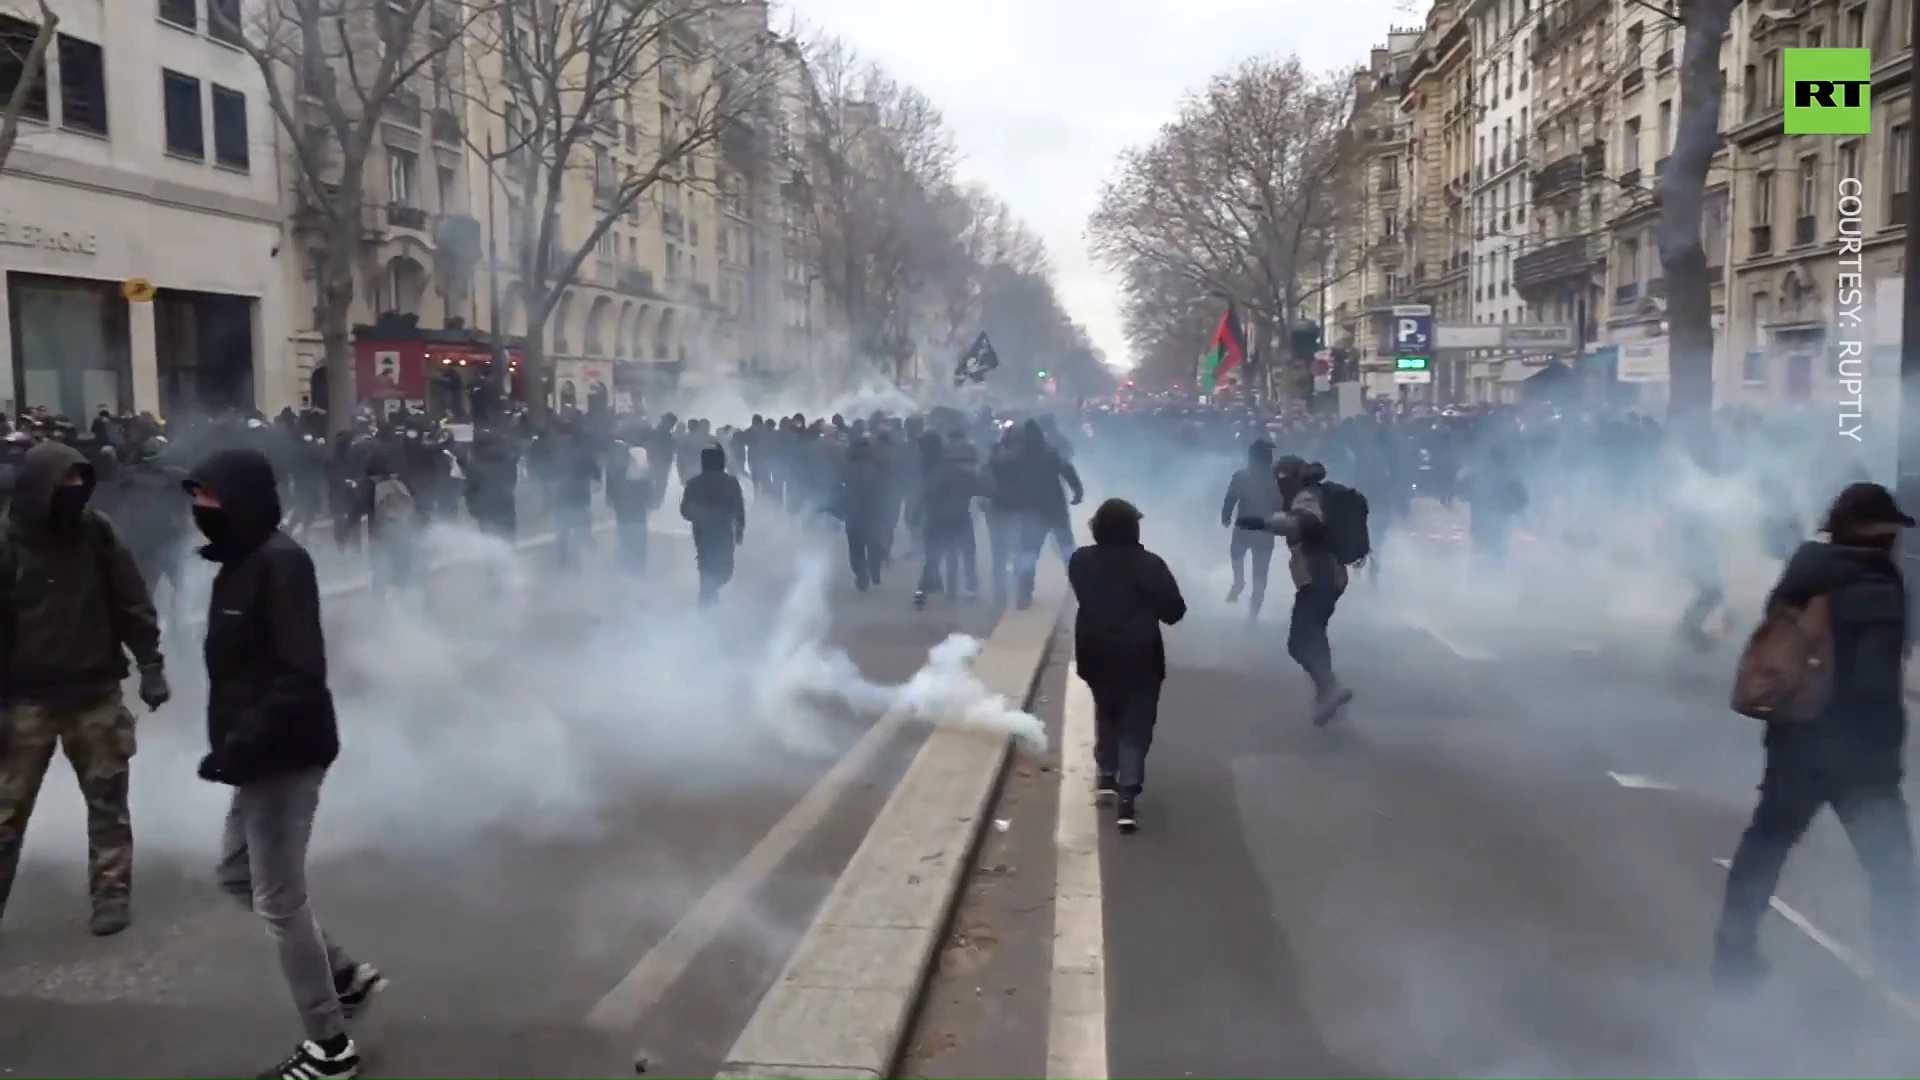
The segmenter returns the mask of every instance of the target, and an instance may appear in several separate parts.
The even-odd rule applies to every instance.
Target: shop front
[[[4,273],[4,304],[0,306],[0,345],[7,359],[0,367],[0,406],[11,413],[37,407],[78,420],[103,407],[113,412],[148,411],[160,416],[266,406],[264,329],[282,319],[281,277],[275,262],[279,239],[279,209],[271,204],[209,191],[169,187],[164,201],[155,196],[157,186],[104,169],[84,187],[21,174],[0,178],[0,273]]]
[[[353,329],[356,401],[377,415],[386,416],[403,409],[461,423],[490,421],[492,358],[492,342],[488,336],[465,328],[438,329],[420,328],[409,316],[403,316]],[[512,400],[526,401],[527,391],[521,372],[521,348],[517,339],[504,344],[502,352],[508,366],[505,389]]]

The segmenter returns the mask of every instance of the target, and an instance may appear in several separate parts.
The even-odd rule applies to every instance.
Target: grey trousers
[[[325,768],[279,776],[235,787],[226,820],[217,877],[220,888],[265,921],[277,947],[281,967],[308,1038],[321,1041],[347,1032],[333,973],[354,967],[351,958],[326,936],[309,907],[306,876],[307,852]]]

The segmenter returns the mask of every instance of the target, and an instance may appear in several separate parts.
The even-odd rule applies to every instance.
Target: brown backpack
[[[1731,708],[1739,714],[1770,723],[1806,723],[1818,719],[1831,698],[1833,686],[1833,638],[1828,598],[1821,594],[1797,608],[1783,606],[1768,615],[1754,631],[1740,657],[1731,698]]]

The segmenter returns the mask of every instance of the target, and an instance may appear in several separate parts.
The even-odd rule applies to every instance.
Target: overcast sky
[[[1063,302],[1115,364],[1127,362],[1115,285],[1091,263],[1081,234],[1103,183],[1122,149],[1148,140],[1175,113],[1182,95],[1250,54],[1297,52],[1310,67],[1329,70],[1361,62],[1392,25],[1415,22],[1408,0],[978,0],[963,4],[916,0],[787,0],[803,29],[834,33],[924,92],[941,108],[964,155],[964,173],[989,185],[1046,238]]]

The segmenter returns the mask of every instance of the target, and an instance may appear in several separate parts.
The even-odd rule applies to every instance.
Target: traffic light
[[[1430,370],[1430,358],[1426,356],[1413,355],[1396,357],[1396,371],[1411,371],[1424,372]]]
[[[1039,379],[1044,380],[1048,378],[1049,374],[1047,370],[1041,369],[1036,372],[1036,377]]]

